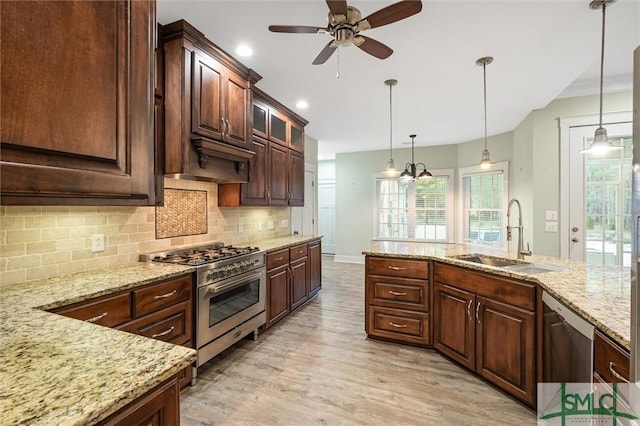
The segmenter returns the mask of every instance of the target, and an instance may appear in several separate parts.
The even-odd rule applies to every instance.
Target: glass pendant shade
[[[488,150],[484,149],[482,153],[481,162],[477,165],[482,169],[488,169],[494,166],[495,164],[490,158],[490,154]]]
[[[387,168],[382,172],[390,176],[394,176],[398,174],[398,170],[396,170],[393,158],[388,159],[388,163]]]

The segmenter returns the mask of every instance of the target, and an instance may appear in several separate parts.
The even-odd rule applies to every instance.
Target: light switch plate
[[[556,232],[558,231],[557,226],[557,222],[553,221],[546,221],[545,224],[545,231],[548,232]]]
[[[556,221],[558,220],[557,215],[557,211],[553,210],[547,210],[546,213],[545,219],[548,221]]]

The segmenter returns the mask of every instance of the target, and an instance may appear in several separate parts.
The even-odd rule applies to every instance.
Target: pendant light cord
[[[599,121],[599,127],[602,128],[603,104],[603,82],[604,60],[605,34],[605,19],[606,3],[602,3],[602,25],[601,48],[600,71],[600,98]]]
[[[389,83],[390,93],[390,97],[389,95],[390,103],[390,107],[389,112],[390,118],[389,123],[390,121],[390,158],[392,158],[392,109],[392,91],[393,83]]]
[[[483,65],[483,72],[484,94],[484,145],[486,151],[487,149],[487,97],[486,92],[487,94],[486,87],[486,62],[484,62]]]

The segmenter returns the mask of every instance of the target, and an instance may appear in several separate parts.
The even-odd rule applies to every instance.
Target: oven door
[[[265,310],[266,280],[266,270],[262,268],[258,271],[253,271],[212,284],[203,286],[198,289],[197,319],[198,323],[197,332],[197,347],[201,347]]]

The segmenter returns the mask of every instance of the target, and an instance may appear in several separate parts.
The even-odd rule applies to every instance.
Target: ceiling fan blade
[[[328,6],[331,13],[335,15],[338,14],[347,15],[347,4],[346,0],[326,0],[326,2]]]
[[[316,57],[312,63],[314,65],[319,65],[325,63],[334,52],[336,50],[337,46],[334,42],[333,40],[326,45],[325,46]]]
[[[422,10],[422,3],[418,0],[408,0],[404,1],[401,1],[374,12],[359,22],[363,23],[361,29],[375,28],[401,20],[418,13]],[[365,20],[368,24],[366,26]]]
[[[290,33],[322,33],[326,32],[326,28],[318,27],[307,26],[287,25],[271,25],[268,27],[271,32]]]
[[[385,59],[389,57],[393,52],[393,50],[384,44],[380,42],[370,38],[363,36],[358,37],[364,40],[356,46],[367,53],[380,59]]]

